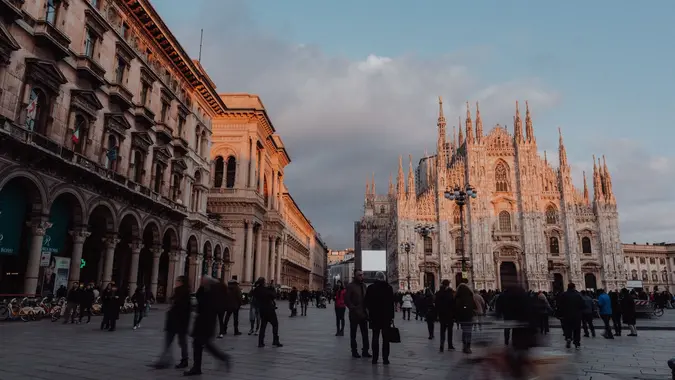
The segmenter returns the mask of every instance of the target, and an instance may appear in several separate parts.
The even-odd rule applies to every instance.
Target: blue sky
[[[539,147],[555,157],[558,125],[562,128],[571,163],[578,163],[577,172],[589,168],[591,154],[607,154],[610,168],[617,179],[615,185],[625,216],[622,222],[623,236],[635,240],[675,240],[675,223],[651,224],[646,205],[657,211],[675,202],[674,155],[670,147],[675,136],[675,50],[674,1],[651,0],[648,7],[630,1],[552,2],[518,1],[471,1],[461,2],[428,0],[416,2],[373,0],[366,1],[258,0],[241,1],[193,0],[188,9],[178,0],[154,0],[153,4],[189,52],[197,56],[199,28],[205,28],[204,64],[222,91],[249,91],[261,94],[270,111],[281,136],[295,149],[296,160],[311,159],[311,153],[303,154],[309,140],[299,138],[308,131],[292,124],[300,123],[288,115],[291,101],[283,98],[270,82],[268,70],[277,75],[286,75],[281,69],[264,66],[257,72],[227,73],[228,69],[270,58],[255,50],[257,41],[261,50],[278,51],[266,46],[287,47],[276,55],[293,63],[288,67],[308,64],[306,81],[326,80],[328,68],[363,61],[370,55],[392,58],[412,73],[412,62],[438,71],[440,64],[457,65],[470,73],[470,78],[457,85],[436,86],[432,83],[416,92],[430,100],[458,88],[456,109],[460,106],[459,99],[475,101],[495,86],[505,99],[513,88],[512,104],[520,96],[547,97],[538,108],[533,109]],[[313,206],[322,199],[303,195],[292,182],[288,184],[299,203],[324,235],[331,234],[336,245],[350,246],[351,220],[358,219],[364,179],[359,181],[361,195],[350,201],[356,205],[349,215],[341,214],[336,221],[324,216],[330,209]],[[389,171],[396,169],[395,155],[410,153],[397,144],[395,152],[382,152],[389,162],[372,165],[378,173],[378,188],[385,189]],[[419,123],[428,123],[428,137],[433,136],[435,109],[432,101],[426,101]],[[287,58],[291,48],[300,44],[310,46],[313,50],[299,58]],[[660,189],[634,198],[634,188],[645,184]],[[495,105],[494,122],[510,124],[510,114],[497,111]],[[290,177],[301,181],[306,168],[295,172],[289,167]],[[409,152],[419,156],[423,146],[413,144]],[[354,173],[349,179],[366,178],[365,169]],[[242,57],[233,58],[237,53],[231,46],[242,49]],[[327,136],[317,131],[314,139],[319,140]],[[433,150],[434,139],[423,144]],[[305,104],[295,102],[293,113]],[[452,107],[445,116],[459,114]],[[253,78],[265,74],[266,82]],[[580,185],[581,177],[577,175],[574,182]],[[248,82],[240,76],[252,77]],[[369,123],[367,128],[379,129]]]

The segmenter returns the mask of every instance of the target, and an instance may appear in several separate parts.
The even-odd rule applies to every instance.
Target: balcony
[[[18,19],[22,18],[22,7],[25,1],[26,0],[0,0],[0,13],[5,20],[9,23],[12,23]]]
[[[134,114],[137,124],[146,129],[152,129],[155,125],[154,117],[155,117],[154,113],[145,105],[136,105]]]
[[[166,144],[170,143],[173,139],[173,129],[164,122],[156,122],[155,127],[156,136],[164,143]]]
[[[132,101],[133,96],[130,91],[126,89],[124,85],[120,84],[109,84],[109,96],[111,102],[118,105],[122,110],[126,110],[134,106]]]
[[[96,62],[90,57],[85,55],[81,55],[76,58],[76,64],[77,74],[80,78],[90,82],[93,86],[95,88],[101,87],[105,82],[104,75],[105,77],[105,69]]]
[[[67,36],[52,24],[44,20],[37,20],[34,29],[34,34],[38,45],[49,49],[53,51],[58,61],[70,55],[69,45],[71,41]]]

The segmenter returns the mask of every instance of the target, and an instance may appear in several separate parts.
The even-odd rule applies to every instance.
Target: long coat
[[[186,285],[182,285],[175,288],[172,300],[172,305],[168,312],[167,311],[165,326],[165,331],[180,334],[186,334],[188,330],[191,313],[191,298],[189,289]]]
[[[635,303],[633,297],[627,294],[623,296],[623,297],[620,301],[620,305],[623,322],[628,325],[636,325],[636,318]]]
[[[215,336],[215,330],[218,317],[218,313],[222,308],[223,303],[222,299],[218,299],[222,296],[218,290],[217,286],[212,285],[208,287],[201,286],[196,293],[197,304],[197,316],[194,322],[192,334],[192,338],[205,339],[209,339]]]
[[[380,329],[388,327],[394,318],[394,305],[395,301],[392,287],[387,283],[383,281],[377,281],[367,288],[364,301],[369,317],[371,329]]]

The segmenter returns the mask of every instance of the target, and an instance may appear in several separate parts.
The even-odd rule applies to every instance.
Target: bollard
[[[672,359],[668,360],[668,365],[672,372],[672,379],[675,380],[675,358],[670,358]]]

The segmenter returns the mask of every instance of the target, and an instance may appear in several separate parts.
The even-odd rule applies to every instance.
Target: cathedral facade
[[[569,281],[577,284],[577,288],[594,288],[617,289],[625,286],[626,274],[619,231],[617,204],[612,188],[612,180],[604,158],[594,161],[591,195],[584,172],[583,189],[574,188],[563,139],[560,133],[557,168],[539,155],[530,110],[526,103],[524,126],[517,102],[515,111],[513,133],[498,125],[484,134],[480,111],[476,105],[474,124],[468,103],[463,129],[448,142],[442,101],[439,102],[437,153],[422,158],[414,169],[411,156],[406,179],[403,160],[400,156],[396,183],[390,176],[388,194],[377,195],[374,178],[367,184],[364,215],[355,225],[357,258],[362,249],[383,249],[387,251],[389,281],[396,289],[416,291],[425,287],[437,288],[441,280],[450,279],[454,286],[464,277],[477,289],[501,289],[507,277],[532,290],[561,291]],[[469,200],[462,210],[464,220],[461,224],[459,205],[445,197],[445,192],[468,184],[478,191],[477,197]],[[464,241],[461,232],[462,224],[464,228]]]

